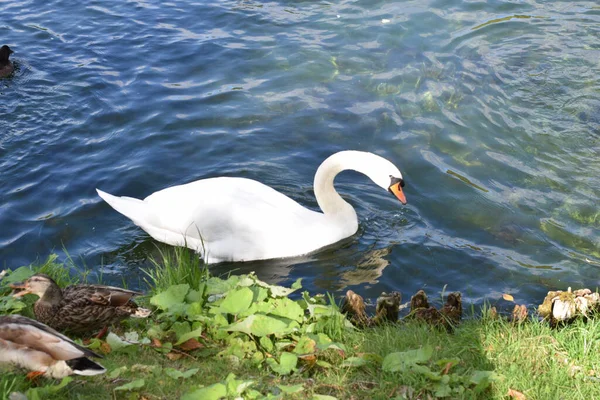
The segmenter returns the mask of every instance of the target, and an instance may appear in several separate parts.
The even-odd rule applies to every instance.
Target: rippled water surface
[[[158,254],[154,240],[99,199],[94,189],[141,198],[164,187],[219,175],[256,178],[314,209],[312,178],[319,163],[333,152],[347,148],[375,152],[393,161],[405,175],[408,205],[404,207],[362,175],[347,172],[336,180],[338,190],[358,209],[360,233],[341,245],[304,259],[215,266],[215,273],[256,270],[262,278],[287,284],[301,276],[307,289],[340,291],[349,287],[371,298],[383,291],[399,290],[406,295],[424,286],[432,295],[443,290],[460,290],[468,301],[479,302],[510,292],[518,302],[537,303],[548,289],[597,285],[600,262],[600,8],[596,2],[548,1],[375,1],[303,2],[110,0],[81,2],[0,0],[0,40],[14,49],[15,75],[0,81],[0,263],[12,269],[66,248],[76,263],[103,273],[103,279],[117,283],[124,277],[136,285],[150,256]]]

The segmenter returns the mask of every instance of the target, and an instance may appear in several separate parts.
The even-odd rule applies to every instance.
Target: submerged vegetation
[[[591,318],[556,330],[536,318],[516,323],[497,318],[485,309],[476,317],[474,312],[450,333],[415,320],[356,329],[341,313],[333,297],[302,292],[300,280],[289,287],[266,284],[252,274],[219,278],[211,276],[194,255],[185,248],[164,251],[147,274],[150,294],[143,300],[155,310],[149,320],[129,320],[112,330],[105,339],[83,339],[82,343],[106,357],[99,361],[109,372],[95,377],[69,377],[59,381],[42,378],[30,383],[21,370],[9,369],[0,373],[0,400],[15,392],[23,393],[30,399],[56,398],[199,399],[239,398],[250,399],[426,399],[430,398],[485,399],[491,398],[540,399],[558,398],[567,393],[570,398],[600,398],[600,377],[599,352],[600,322]],[[62,286],[76,280],[53,255],[43,264],[17,268],[0,280],[0,314],[15,313],[31,316],[32,297],[17,299],[10,297],[9,283],[21,281],[39,270],[49,274]]]

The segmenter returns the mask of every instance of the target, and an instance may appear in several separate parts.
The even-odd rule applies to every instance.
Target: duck
[[[258,181],[239,177],[214,177],[166,188],[151,194],[143,200],[124,196],[119,197],[97,189],[98,195],[115,210],[127,217],[156,240],[169,245],[187,247],[197,252],[207,264],[223,262],[242,262],[303,256],[334,244],[355,234],[358,229],[358,219],[355,209],[338,194],[334,187],[334,178],[343,170],[355,170],[369,177],[374,183],[392,194],[403,204],[407,203],[403,189],[405,182],[399,169],[390,161],[374,153],[344,149],[325,159],[317,169],[314,179],[314,193],[321,212],[310,210],[289,197]]]
[[[103,358],[91,350],[77,344],[67,337],[46,325],[38,321],[19,315],[5,315],[0,317],[0,364],[12,364],[32,371],[27,376],[30,380],[41,375],[46,377],[58,379],[73,374],[88,376],[97,375],[107,371],[103,366],[90,359],[91,357]]]
[[[39,297],[34,306],[34,313],[37,320],[59,331],[77,334],[82,334],[100,330],[98,337],[102,337],[106,332],[109,326],[129,317],[145,318],[150,315],[151,311],[140,307],[132,300],[133,297],[142,293],[117,287],[91,284],[79,284],[68,286],[63,289],[48,275],[38,272],[22,283],[10,284],[11,288],[18,290],[13,296],[20,297],[30,293]]]
[[[15,52],[9,48],[11,47],[4,45],[0,48],[0,78],[9,76],[14,70],[14,67],[12,63],[9,59],[9,56]]]

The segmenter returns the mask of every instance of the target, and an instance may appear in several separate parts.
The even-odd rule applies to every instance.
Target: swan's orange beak
[[[389,189],[398,199],[403,205],[407,204],[406,198],[401,187],[400,182],[397,182],[389,187]]]

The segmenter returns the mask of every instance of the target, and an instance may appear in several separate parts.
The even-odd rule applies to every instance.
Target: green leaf
[[[283,298],[279,299],[275,299],[270,301],[270,309],[266,313],[283,317],[301,322],[304,320],[304,311],[300,305],[296,302],[287,298]]]
[[[165,368],[164,371],[168,376],[174,379],[178,379],[181,378],[186,379],[192,376],[198,372],[200,368],[193,368],[183,372],[173,368]]]
[[[266,360],[267,364],[270,366],[273,371],[281,375],[287,375],[296,369],[298,358],[295,354],[287,352],[283,352],[280,357],[279,364],[274,359],[270,358]]]
[[[178,321],[173,324],[169,330],[175,333],[177,339],[190,332],[191,332],[191,326],[189,322],[185,321]]]
[[[150,303],[165,311],[176,305],[183,303],[186,296],[189,290],[189,284],[181,284],[169,287],[166,291],[160,293],[154,296],[150,299]]]
[[[115,379],[119,377],[121,373],[127,370],[127,366],[122,366],[111,371],[107,376],[110,379]]]
[[[390,353],[384,358],[382,367],[384,371],[390,372],[394,372],[406,369],[412,365],[428,362],[433,353],[433,349],[429,344],[419,349],[392,353]]]
[[[230,325],[224,328],[228,331],[236,331],[243,332],[249,335],[253,335],[259,337],[265,336],[273,334],[278,335],[290,332],[297,326],[297,323],[278,317],[273,317],[262,314],[256,314],[250,316],[239,322]]]
[[[295,347],[293,352],[300,355],[311,354],[315,353],[316,349],[316,341],[306,336],[302,336],[298,341],[298,342]]]
[[[114,388],[114,391],[132,391],[138,389],[140,389],[145,386],[145,380],[143,379],[138,379],[123,385]]]
[[[111,331],[106,338],[106,342],[110,347],[112,352],[124,352],[129,353],[137,351],[137,346],[133,346],[132,344],[122,339]]]
[[[3,277],[1,281],[3,285],[8,285],[13,283],[22,282],[31,277],[34,273],[28,266],[23,266],[9,272],[6,276]]]
[[[476,386],[472,389],[475,393],[479,393],[487,389],[491,384],[494,380],[498,379],[499,375],[492,371],[474,371],[470,378],[470,383]]]
[[[268,336],[264,336],[260,338],[260,345],[268,352],[272,352],[274,348],[273,343],[270,338],[266,337]]]
[[[210,386],[203,388],[197,389],[193,391],[187,393],[181,397],[181,400],[218,400],[227,396],[227,390],[226,386],[222,383],[217,383]]]
[[[248,309],[251,305],[254,294],[250,288],[244,287],[237,290],[231,291],[227,294],[225,298],[220,305],[219,311],[231,314],[236,315]]]
[[[230,373],[225,380],[225,384],[227,389],[227,395],[232,397],[239,398],[255,381],[247,380],[249,381],[237,380],[235,378],[235,374]]]
[[[365,365],[369,362],[363,358],[359,357],[350,357],[343,361],[342,366],[343,367],[360,367]]]
[[[197,302],[196,302],[189,304],[187,308],[185,314],[189,320],[199,320],[205,314],[205,310],[203,309],[201,304]]]
[[[197,329],[186,333],[181,335],[178,339],[175,345],[178,345],[185,342],[190,339],[200,337],[203,331],[203,327],[201,327]]]
[[[70,383],[74,379],[71,377],[64,377],[58,385],[47,385],[42,387],[34,388],[30,388],[27,392],[27,398],[32,400],[43,399],[47,398],[61,390]]]
[[[297,385],[277,385],[277,386],[283,393],[288,394],[298,393],[304,390],[304,388],[303,384],[299,384]]]
[[[314,394],[312,398],[312,400],[337,400],[337,398],[333,396],[326,395]]]
[[[187,293],[186,300],[187,303],[203,303],[203,297],[201,292],[192,289]]]
[[[215,277],[211,277],[206,281],[207,293],[209,295],[222,294],[227,292],[236,287],[236,286],[240,279],[241,278],[235,275],[231,275],[226,281],[220,278]]]

